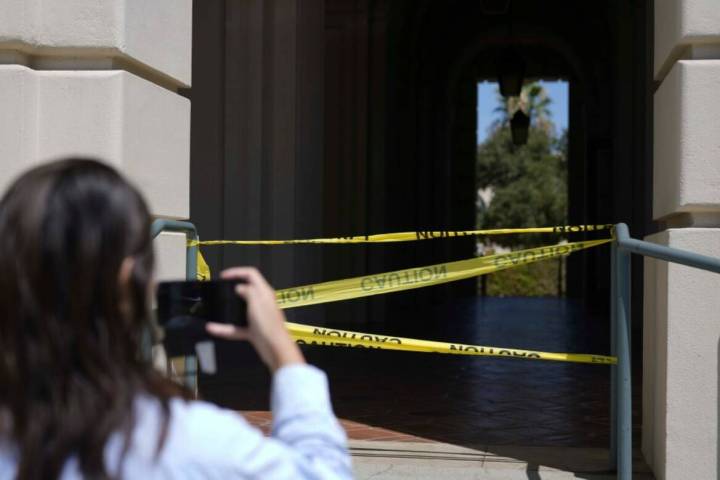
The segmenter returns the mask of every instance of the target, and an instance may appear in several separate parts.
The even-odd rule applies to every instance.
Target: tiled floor
[[[330,378],[334,405],[351,439],[384,441],[439,442],[465,446],[496,445],[607,447],[609,433],[608,401],[609,391],[609,367],[538,361],[320,347],[306,349],[309,360],[326,370]],[[553,299],[471,299],[446,305],[426,314],[422,322],[422,338],[538,350],[608,354],[607,319],[589,316],[565,301]],[[202,380],[202,391],[206,398],[245,412],[251,422],[265,429],[269,428],[268,399],[268,376],[256,363],[251,353],[246,352],[233,359],[236,365],[228,375]],[[372,332],[411,335],[399,326],[378,327]],[[239,368],[238,357],[245,363]]]

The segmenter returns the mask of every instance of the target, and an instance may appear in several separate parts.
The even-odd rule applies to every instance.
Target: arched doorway
[[[509,12],[497,14],[484,2],[425,0],[328,0],[321,2],[258,0],[211,7],[196,4],[196,51],[194,100],[193,216],[204,238],[279,238],[348,235],[390,231],[470,228],[474,227],[475,85],[478,79],[494,76],[496,51],[510,45],[523,52],[530,76],[567,78],[570,83],[569,220],[574,225],[626,221],[640,237],[650,222],[650,57],[648,2],[613,1],[595,5],[591,16],[579,2],[559,1],[549,5],[528,0],[514,0]],[[569,366],[449,358],[387,352],[310,350],[310,357],[329,370],[338,390],[338,412],[349,419],[448,441],[446,425],[469,425],[477,432],[516,431],[506,442],[548,442],[549,435],[535,435],[529,426],[545,422],[537,416],[481,428],[483,419],[498,413],[484,408],[501,401],[505,412],[523,412],[516,387],[521,380],[523,396],[542,402],[563,388],[590,395],[591,415],[562,404],[554,410],[561,420],[588,429],[587,416],[599,421],[590,431],[606,432],[605,387],[593,389],[593,380]],[[569,295],[581,301],[577,307],[547,306],[530,313],[537,322],[518,340],[526,313],[458,301],[475,297],[473,282],[309,309],[295,313],[298,320],[358,330],[482,343],[505,342],[502,328],[510,328],[518,346],[553,349],[560,340],[571,351],[604,347],[609,271],[606,251],[596,250],[577,256],[569,266]],[[278,288],[473,256],[473,241],[455,240],[403,246],[225,250],[208,255],[213,267],[247,262],[261,266]],[[263,409],[265,399],[253,393],[265,379],[245,355],[226,351],[227,374],[204,380],[206,397],[245,410]],[[414,392],[416,413],[399,422],[399,412],[409,410],[401,392]],[[602,444],[606,439],[601,432],[587,442]],[[543,392],[536,379],[555,385]],[[423,404],[442,407],[424,410]]]

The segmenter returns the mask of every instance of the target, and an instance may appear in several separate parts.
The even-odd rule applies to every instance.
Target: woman
[[[93,160],[72,159],[37,167],[16,180],[0,202],[0,424],[0,479],[168,478],[351,478],[345,435],[332,412],[325,374],[307,364],[284,326],[284,317],[275,304],[274,293],[256,269],[236,268],[224,272],[224,276],[246,281],[236,289],[248,304],[248,329],[219,324],[208,324],[208,332],[227,339],[249,339],[273,373],[272,407],[274,419],[272,438],[265,438],[236,414],[189,398],[186,392],[156,373],[140,353],[142,334],[150,324],[149,304],[152,291],[153,251],[149,235],[151,219],[142,196],[113,169]]]

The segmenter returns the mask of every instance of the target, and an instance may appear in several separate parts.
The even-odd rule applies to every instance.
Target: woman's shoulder
[[[238,440],[246,440],[263,437],[261,433],[253,427],[238,413],[204,401],[172,398],[168,402],[168,420],[165,446],[170,449],[183,448],[195,448],[206,441],[210,442]],[[136,404],[138,422],[135,429],[141,430],[149,426],[158,433],[162,433],[164,415],[160,400],[146,396],[142,396]]]
[[[175,398],[170,401],[170,429],[175,431],[175,435],[188,435],[195,439],[211,438],[216,440],[222,438],[226,440],[237,439],[237,437],[262,437],[261,432],[251,425],[237,412],[222,408],[208,402],[195,400],[191,401]]]
[[[224,478],[228,472],[242,472],[245,461],[263,440],[261,432],[248,424],[240,414],[203,401],[188,401],[178,398],[171,398],[168,403],[169,410],[166,418],[160,400],[148,395],[141,395],[136,398],[134,409],[134,425],[131,438],[126,451],[124,434],[117,432],[110,437],[105,448],[106,464],[110,472],[122,472],[117,477],[126,478]],[[17,449],[0,430],[0,479],[13,478],[18,459]],[[76,459],[72,457],[65,466],[61,479],[81,478]]]
[[[141,396],[135,402],[135,425],[127,458],[141,471],[145,469],[154,470],[159,468],[167,473],[179,469],[184,469],[186,475],[188,471],[204,471],[222,469],[230,461],[249,455],[263,439],[261,432],[248,424],[240,414],[202,401],[189,401],[178,398],[169,399],[167,423],[164,428],[164,415],[162,405],[158,399],[148,396]],[[119,452],[122,448],[119,442],[113,450]],[[158,454],[158,441],[162,443]],[[118,459],[109,458],[110,463]]]

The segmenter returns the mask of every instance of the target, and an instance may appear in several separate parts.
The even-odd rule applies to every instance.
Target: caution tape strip
[[[206,240],[200,241],[194,240],[188,241],[188,246],[248,245],[279,245],[302,244],[347,244],[384,243],[416,241],[440,238],[449,238],[473,236],[517,234],[542,233],[573,233],[610,230],[614,228],[612,224],[598,225],[557,226],[545,227],[502,229],[467,230],[455,231],[421,231],[388,233],[359,236],[288,240]]]
[[[389,350],[465,355],[499,357],[506,357],[590,364],[614,365],[618,362],[616,357],[602,355],[586,354],[544,352],[540,351],[442,342],[374,334],[332,329],[287,322],[287,326],[291,334],[298,344],[321,345],[326,346],[371,348]]]
[[[284,309],[318,304],[391,293],[457,281],[549,259],[568,255],[573,252],[598,246],[613,241],[609,239],[603,239],[568,243],[534,248],[458,261],[339,280],[278,290],[276,293],[278,305]]]

